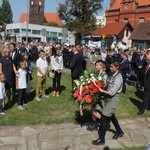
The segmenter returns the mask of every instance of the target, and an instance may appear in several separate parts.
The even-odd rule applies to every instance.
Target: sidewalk
[[[95,131],[91,132],[87,130],[85,126],[81,127],[82,126],[71,123],[56,125],[56,124],[48,126],[45,125],[20,127],[0,127],[0,150],[103,150],[104,147],[107,146],[114,149],[126,147],[133,147],[146,146],[150,141],[150,118],[139,118],[137,119],[128,119],[120,120],[120,123],[122,127],[125,134],[121,139],[115,140],[112,139],[113,133],[109,131],[107,131],[106,139],[106,143],[105,146],[98,146],[96,147],[91,145],[92,140],[97,138],[97,132]],[[111,129],[113,129],[113,127],[111,124]]]

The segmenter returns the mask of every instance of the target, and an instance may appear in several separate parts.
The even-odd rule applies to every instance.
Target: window
[[[142,18],[139,18],[139,23],[141,23],[145,22],[145,18],[144,17],[140,17]]]
[[[16,33],[20,33],[20,30],[18,29],[14,29],[15,34]]]
[[[62,33],[58,33],[59,38],[61,35],[62,37]]]
[[[35,34],[40,35],[40,31],[38,30],[32,30],[32,34]]]
[[[126,32],[126,37],[130,36],[129,35],[129,29],[127,29]]]
[[[128,18],[124,18],[124,22],[129,22],[129,19]]]
[[[57,32],[51,32],[51,35],[57,36]]]

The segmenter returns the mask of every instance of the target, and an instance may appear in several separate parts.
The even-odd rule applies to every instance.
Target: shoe
[[[40,101],[42,100],[38,97],[35,97],[36,101]]]
[[[97,131],[98,130],[98,126],[97,123],[94,123],[90,124],[87,128],[88,131]]]
[[[20,105],[19,104],[18,109],[23,110],[24,108]]]
[[[56,92],[54,91],[52,96],[56,96]]]
[[[5,115],[5,112],[0,112],[0,115]]]
[[[136,114],[140,115],[144,114],[144,111],[140,111]]]
[[[57,93],[56,91],[56,96],[59,97],[60,96],[58,91]]]
[[[95,139],[97,140],[93,140],[91,144],[96,146],[100,145],[104,145],[106,143],[100,139]]]
[[[117,139],[116,140],[121,137],[123,137],[124,133],[123,132],[121,133],[116,133],[113,137],[113,139]]]
[[[24,108],[26,106],[28,105],[25,103],[23,103]]]
[[[49,96],[44,94],[42,97],[43,98],[49,98]]]

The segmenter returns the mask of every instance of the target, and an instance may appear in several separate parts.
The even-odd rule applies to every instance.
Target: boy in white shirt
[[[3,110],[3,103],[6,96],[5,87],[5,79],[6,81],[5,76],[4,74],[0,74],[0,115],[5,115],[5,112]]]
[[[18,89],[18,108],[21,110],[25,109],[23,107],[23,105],[25,101],[26,92],[27,84],[27,74],[26,67],[26,63],[25,61],[21,61],[20,63],[20,67],[18,71],[18,74],[16,76],[16,89]]]
[[[47,94],[46,96],[45,93],[46,77],[48,69],[48,65],[45,57],[45,51],[43,50],[41,50],[39,56],[40,56],[38,60],[36,61],[37,71],[37,80],[36,95],[36,100],[38,101],[42,100],[39,98],[39,92],[41,89],[42,95],[43,98],[48,98]]]

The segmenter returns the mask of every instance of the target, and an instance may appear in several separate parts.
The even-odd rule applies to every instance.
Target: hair
[[[117,66],[119,71],[121,69],[121,65],[120,62],[116,62],[118,61],[111,63],[111,65],[115,66],[117,69]]]
[[[16,43],[12,42],[9,44],[12,45],[15,47],[16,47]]]
[[[7,53],[11,51],[7,48],[4,48],[2,52],[2,57],[6,57],[6,53]]]
[[[150,54],[150,50],[147,50],[146,53],[147,54],[149,55]]]
[[[45,51],[44,50],[40,50],[39,54],[40,53],[45,53]]]
[[[103,64],[103,67],[105,71],[106,65],[105,67],[105,62],[102,60],[97,60],[95,63],[95,67],[97,63],[99,63]]]

